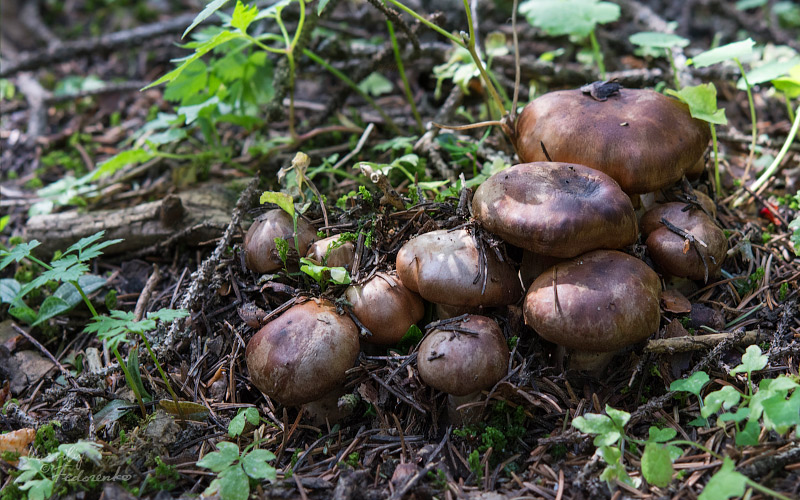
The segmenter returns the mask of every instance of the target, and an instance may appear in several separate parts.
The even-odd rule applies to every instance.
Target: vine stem
[[[365,92],[361,90],[355,82],[343,73],[334,67],[317,55],[306,48],[302,50],[304,54],[315,62],[319,64],[349,86],[374,108],[384,120],[389,128],[394,132],[402,136],[403,133],[394,122],[378,104]]]
[[[746,75],[746,73],[741,63],[738,58],[734,58],[734,61],[738,66],[745,84],[751,116],[752,125],[752,137],[750,151],[746,165],[744,176],[746,180],[753,161],[757,139],[757,120],[756,111],[752,94],[752,90]]]
[[[605,67],[602,52],[601,54],[599,43],[596,37],[594,29],[591,30],[589,35],[593,53],[595,61],[597,64],[600,75],[602,80],[605,80],[606,76],[606,71]]]
[[[783,146],[777,156],[757,180],[750,185],[749,189],[754,192],[758,191],[768,181],[778,168],[787,154],[797,134],[800,127],[800,106],[798,106],[793,124],[788,136]],[[744,195],[741,195],[732,205],[734,208],[740,205],[744,200]]]
[[[409,103],[416,122],[420,131],[424,133],[424,128],[422,120],[416,105],[404,67],[397,39],[392,22],[387,19],[386,23],[391,40],[396,63],[397,64],[399,73],[402,80],[406,97]]]

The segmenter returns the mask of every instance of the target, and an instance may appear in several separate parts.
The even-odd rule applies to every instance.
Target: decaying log
[[[167,240],[177,234],[186,235],[180,240],[191,245],[220,236],[230,220],[230,214],[237,196],[220,187],[203,187],[203,188],[166,196],[163,200],[145,203],[133,207],[115,210],[106,210],[84,213],[74,211],[30,217],[26,229],[27,240],[37,239],[41,244],[34,252],[39,256],[47,259],[57,250],[65,250],[80,239],[104,230],[106,239],[124,239],[120,243],[107,247],[104,254],[120,254],[143,249]]]

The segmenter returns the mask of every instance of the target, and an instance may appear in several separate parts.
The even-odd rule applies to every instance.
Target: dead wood
[[[82,213],[76,210],[61,213],[35,216],[30,218],[26,227],[26,235],[29,240],[37,239],[42,244],[35,250],[39,256],[48,257],[57,249],[65,249],[80,239],[104,230],[106,239],[123,239],[123,241],[104,250],[108,254],[119,254],[146,248],[168,239],[175,234],[185,232],[184,242],[194,244],[218,237],[229,222],[229,215],[234,203],[232,195],[221,188],[207,186],[175,195],[169,195],[160,201],[145,203],[128,208]]]

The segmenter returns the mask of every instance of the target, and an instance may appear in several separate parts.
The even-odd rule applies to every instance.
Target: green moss
[[[55,432],[54,425],[61,425],[56,420],[43,426],[37,430],[34,442],[34,448],[40,455],[45,456],[56,451],[60,443],[55,436]]]

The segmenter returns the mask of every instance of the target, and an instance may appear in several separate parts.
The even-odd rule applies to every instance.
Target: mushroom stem
[[[482,414],[483,405],[473,404],[481,400],[481,390],[464,396],[448,395],[448,420],[452,425],[459,426],[470,425],[479,422]]]
[[[607,352],[596,352],[572,349],[567,351],[570,355],[569,362],[569,370],[585,371],[595,376],[600,376],[611,361],[616,353],[615,351]]]

